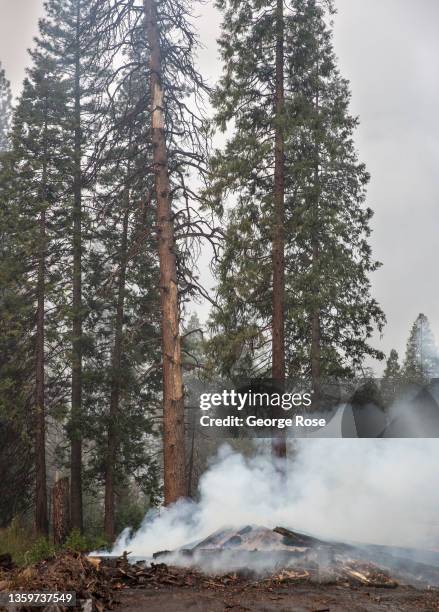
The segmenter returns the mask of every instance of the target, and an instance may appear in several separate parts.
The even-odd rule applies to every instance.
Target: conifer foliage
[[[383,358],[382,354],[371,347],[369,341],[374,329],[382,329],[385,318],[377,302],[371,297],[369,274],[379,267],[372,257],[369,243],[371,211],[365,204],[365,190],[369,177],[363,164],[358,161],[353,139],[357,121],[348,110],[350,94],[347,81],[339,75],[332,44],[332,34],[323,5],[312,0],[297,0],[290,4],[283,17],[285,72],[285,99],[282,117],[275,113],[276,73],[275,69],[276,5],[275,1],[257,2],[223,1],[218,3],[224,13],[223,32],[220,44],[225,70],[214,96],[217,125],[224,130],[233,119],[234,126],[226,145],[212,160],[212,182],[209,193],[211,205],[228,224],[223,256],[218,266],[220,311],[213,316],[212,325],[215,335],[211,345],[226,371],[268,373],[271,361],[272,308],[271,296],[274,291],[270,257],[270,239],[276,222],[273,183],[276,126],[281,122],[285,146],[285,325],[287,373],[291,376],[311,376],[316,394],[321,377],[346,375],[359,371],[365,356]],[[227,194],[233,194],[236,204],[226,210],[224,204]]]
[[[29,350],[32,330],[32,323],[30,315],[30,296],[27,283],[25,254],[15,238],[24,229],[20,224],[17,211],[18,205],[17,195],[13,187],[15,183],[13,166],[10,157],[11,139],[10,135],[12,112],[10,86],[4,70],[0,66],[0,479],[2,483],[2,494],[0,498],[0,527],[6,527],[15,515],[28,511],[33,500],[34,465],[33,446],[33,431],[29,395],[30,380],[29,373],[32,357]],[[17,488],[17,482],[22,484]]]
[[[11,107],[11,97],[10,84],[6,77],[5,72],[0,61],[0,154],[8,149],[8,137],[10,126],[12,108]]]
[[[214,374],[271,376],[282,385],[287,376],[309,376],[317,398],[323,377],[352,375],[361,370],[366,358],[383,358],[370,342],[373,332],[383,328],[385,316],[371,294],[369,275],[378,268],[369,244],[372,212],[365,203],[368,174],[353,145],[358,120],[349,113],[349,83],[340,75],[333,49],[330,0],[216,0],[224,19],[219,49],[225,69],[213,92],[197,68],[198,38],[192,0],[47,0],[22,90],[12,110],[10,90],[4,71],[0,72],[0,458],[8,456],[8,469],[0,473],[3,483],[21,477],[33,494],[12,491],[0,499],[0,512],[8,518],[33,506],[37,534],[50,535],[50,490],[58,474],[69,475],[71,528],[102,531],[111,542],[130,516],[140,516],[156,503],[170,504],[195,491],[202,461],[197,462],[195,410],[188,429],[184,384],[188,377]],[[409,376],[432,375],[437,364],[428,324],[420,318],[413,329],[403,370]],[[213,304],[207,339],[196,316],[188,318],[189,303],[201,297]],[[212,252],[217,283],[216,297],[201,284],[197,262],[204,264]],[[215,130],[228,133],[225,146],[211,154],[211,137]],[[399,374],[396,354],[391,354],[385,376],[391,383]],[[277,439],[272,447],[277,458],[286,455],[285,439]],[[209,122],[204,102],[212,92],[214,120]]]
[[[402,379],[401,367],[399,363],[399,356],[396,350],[392,349],[386,362],[386,365],[381,383],[381,390],[385,406],[390,405],[397,395]]]
[[[407,342],[403,370],[404,379],[408,382],[417,383],[422,383],[439,376],[439,355],[434,336],[427,316],[421,313],[414,322]]]

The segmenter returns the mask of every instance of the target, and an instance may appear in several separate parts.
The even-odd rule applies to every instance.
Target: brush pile
[[[77,608],[92,612],[112,609],[118,605],[118,593],[124,589],[143,589],[158,590],[171,587],[189,588],[224,589],[228,584],[245,582],[244,577],[236,575],[214,577],[205,575],[196,570],[170,567],[163,563],[152,563],[147,566],[144,562],[130,563],[126,554],[119,558],[107,558],[91,557],[79,553],[66,552],[22,569],[16,568],[11,562],[0,567],[0,592],[39,592],[43,591],[54,592],[76,592]],[[51,605],[51,612],[73,609]],[[27,607],[23,606],[17,609],[27,611]]]
[[[75,592],[79,609],[84,608],[91,612],[95,610],[99,611],[111,608],[114,602],[112,581],[105,573],[100,570],[98,563],[91,559],[79,553],[66,552],[24,568],[0,568],[0,592],[16,592],[20,591],[27,592]],[[56,610],[73,609],[51,605],[50,609],[55,612]],[[95,602],[86,608],[84,603],[88,601]],[[27,610],[27,607],[20,607],[19,610]]]
[[[130,563],[126,554],[119,558],[104,558],[92,557],[77,553],[67,552],[23,569],[16,568],[10,559],[0,569],[0,591],[10,591],[36,592],[40,591],[63,592],[76,592],[77,600],[77,608],[90,612],[114,609],[118,603],[118,593],[125,589],[142,589],[156,591],[172,588],[194,589],[204,589],[224,593],[231,587],[239,587],[245,590],[269,590],[281,584],[307,583],[318,582],[358,586],[363,585],[381,587],[396,587],[397,583],[384,572],[371,564],[355,562],[331,567],[331,573],[324,573],[319,566],[297,567],[284,568],[276,574],[261,578],[247,571],[236,572],[220,575],[206,575],[195,568],[171,567],[163,563],[152,563],[148,565],[143,562]],[[51,605],[51,612],[72,609]],[[22,606],[20,610],[29,609]]]
[[[439,584],[439,566],[433,553],[428,553],[432,566],[401,555],[409,555],[410,551],[373,546],[360,548],[342,543],[324,541],[283,527],[272,529],[256,526],[249,526],[238,529],[222,529],[202,540],[171,551],[162,551],[154,554],[154,563],[133,560],[127,553],[120,557],[100,557],[71,552],[64,552],[25,568],[17,568],[9,555],[0,555],[0,592],[76,592],[77,609],[94,612],[113,609],[130,593],[168,596],[181,590],[194,591],[207,597],[222,598],[231,593],[263,597],[271,593],[285,590],[292,593],[305,589],[311,593],[324,587],[355,591],[373,589],[396,589],[395,597],[400,590],[397,583],[415,585],[422,589]],[[51,612],[68,609],[51,605]],[[20,610],[31,609],[22,606]]]

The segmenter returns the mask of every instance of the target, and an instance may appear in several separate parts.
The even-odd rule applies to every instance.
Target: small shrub
[[[73,529],[70,533],[63,546],[63,548],[71,550],[77,552],[87,552],[88,548],[88,542],[86,537],[77,529]]]
[[[31,526],[19,518],[14,518],[8,527],[0,530],[0,553],[10,553],[16,565],[23,566],[26,562],[25,556],[29,549],[29,545],[34,542],[35,538]]]
[[[77,529],[73,529],[69,535],[63,547],[64,548],[76,552],[81,552],[83,553],[98,549],[105,548],[108,544],[104,537],[91,537],[83,534]]]
[[[32,564],[53,557],[56,551],[55,546],[51,543],[44,537],[39,537],[34,543],[30,549],[26,552],[24,556],[26,564]]]

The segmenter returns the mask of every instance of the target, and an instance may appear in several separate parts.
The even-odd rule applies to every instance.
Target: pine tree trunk
[[[285,276],[285,239],[284,234],[285,212],[285,174],[283,117],[284,109],[284,25],[283,0],[277,0],[276,17],[276,82],[275,105],[275,165],[274,188],[274,220],[272,250],[273,284],[272,347],[272,378],[282,386],[285,381],[285,351],[284,328]],[[286,457],[286,441],[284,435],[272,439],[272,451],[275,457]]]
[[[319,167],[320,163],[319,154],[319,143],[318,136],[316,136],[315,149],[314,185],[315,197],[313,198],[314,214],[314,218],[312,242],[312,260],[313,286],[312,290],[313,298],[313,302],[311,321],[311,349],[310,353],[311,367],[311,378],[313,393],[313,409],[318,409],[320,405],[321,395],[321,316],[318,296],[320,291],[320,281],[318,272],[319,266],[319,239],[318,235],[319,227],[320,182]],[[315,106],[317,115],[316,133],[318,134],[319,126],[319,90],[316,93],[316,102]]]
[[[82,506],[82,183],[81,160],[81,101],[80,78],[80,4],[81,0],[77,0],[76,23],[76,35],[74,89],[74,172],[73,195],[74,199],[73,208],[73,319],[72,360],[72,395],[71,418],[71,520],[72,528],[82,529],[83,525]]]
[[[316,303],[313,307],[313,311],[311,321],[311,374],[313,394],[313,408],[317,409],[319,407],[321,396],[321,333],[320,310],[319,306]],[[313,246],[313,269],[318,265],[319,251],[317,242],[315,242]],[[317,299],[319,288],[315,286],[313,293],[314,299]]]
[[[48,536],[47,489],[46,463],[45,406],[45,285],[46,263],[46,201],[47,189],[46,185],[47,179],[47,157],[44,153],[42,176],[42,207],[39,223],[39,244],[38,267],[37,296],[36,362],[36,421],[35,444],[35,526],[37,534]],[[47,130],[47,123],[45,123],[45,139]]]
[[[185,437],[181,342],[179,326],[179,309],[174,230],[171,205],[171,199],[163,104],[164,94],[161,77],[161,53],[156,0],[144,0],[147,34],[150,53],[153,159],[155,176],[155,187],[157,202],[157,223],[160,278],[162,324],[163,380],[163,430],[164,452],[164,498],[167,505],[186,495],[185,452]]]
[[[190,427],[191,425],[190,440],[190,450],[188,472],[187,498],[194,498],[192,493],[193,485],[194,459],[195,451],[196,424],[196,419],[195,410],[191,410],[191,420]]]
[[[56,480],[52,490],[52,504],[53,526],[53,537],[55,545],[60,545],[64,543],[70,532],[71,527],[70,520],[69,485],[69,480],[67,477]]]
[[[123,221],[120,258],[120,266],[115,327],[115,335],[112,358],[112,381],[110,403],[107,453],[105,471],[105,500],[104,533],[109,542],[113,541],[115,536],[114,511],[114,478],[118,447],[118,423],[120,392],[120,384],[123,332],[127,258],[128,233],[129,215],[129,193],[127,188],[125,195],[125,211]]]

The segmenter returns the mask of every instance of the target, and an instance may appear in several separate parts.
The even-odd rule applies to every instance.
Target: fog
[[[436,175],[439,162],[439,78],[437,74],[439,6],[438,0],[336,0],[338,13],[335,19],[335,46],[342,74],[351,81],[352,111],[360,116],[361,124],[356,138],[361,160],[365,161],[372,176],[367,203],[374,209],[372,244],[375,256],[383,263],[382,269],[372,275],[373,292],[389,318],[382,339],[377,334],[373,344],[388,353],[393,346],[402,353],[412,323],[420,311],[430,318],[435,334],[439,338],[439,286],[436,280],[435,249],[439,224],[439,182]],[[32,36],[36,33],[37,19],[42,13],[42,0],[0,0],[0,57],[13,84],[14,93],[18,94],[28,60],[25,48],[32,46]],[[199,54],[200,69],[213,83],[220,71],[216,41],[219,31],[220,18],[211,1],[197,6],[196,10],[202,48]],[[202,258],[201,272],[207,287],[212,288],[214,283]],[[195,306],[203,320],[207,317],[210,305],[205,303]],[[374,364],[378,375],[382,366]]]

